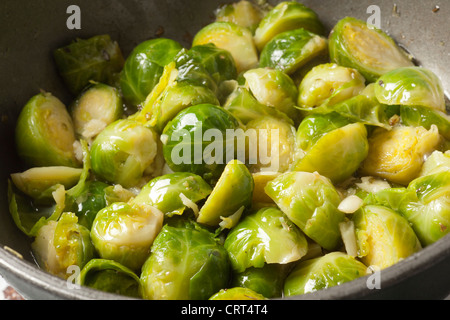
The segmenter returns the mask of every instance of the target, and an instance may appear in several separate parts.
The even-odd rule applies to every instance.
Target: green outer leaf
[[[273,263],[286,264],[298,260],[307,253],[308,247],[307,241],[301,230],[287,218],[282,211],[274,207],[267,207],[245,216],[229,233],[225,241],[224,246],[228,251],[232,267],[235,272],[243,272],[248,268],[252,267],[261,268],[267,263]]]
[[[166,224],[156,238],[152,247],[152,252],[142,268],[141,279],[144,299],[157,300],[166,300],[207,299],[221,289],[226,287],[230,274],[228,255],[223,246],[218,243],[213,234],[193,222],[182,222],[174,225]]]
[[[284,296],[291,296],[300,295],[328,288],[345,283],[366,275],[367,267],[359,261],[352,257],[341,252],[333,252],[318,258],[307,260],[298,264],[286,279],[284,287]]]
[[[400,106],[400,112],[401,120],[404,125],[411,126],[421,126],[430,131],[432,124],[436,125],[441,135],[448,140],[450,140],[450,116],[447,114],[438,110],[434,110],[427,107],[417,106]]]

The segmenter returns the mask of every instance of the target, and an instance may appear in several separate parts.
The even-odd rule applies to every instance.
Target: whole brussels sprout
[[[140,279],[133,271],[117,262],[113,260],[101,259],[92,259],[84,266],[80,273],[80,285],[90,287],[101,291],[113,293],[135,298],[140,298]]]
[[[392,70],[382,75],[376,82],[374,87],[376,98],[382,103],[390,105],[422,106],[437,110],[442,112],[446,111],[444,90],[440,79],[431,71],[422,67],[404,67]]]
[[[195,204],[205,198],[212,192],[212,188],[200,176],[186,172],[175,172],[153,178],[144,186],[136,197],[129,202],[134,203],[138,203],[152,206],[162,211],[165,215],[169,217],[175,214],[180,216],[185,211],[186,207],[193,209],[198,215],[198,209]]]
[[[319,65],[313,68],[303,79],[299,87],[298,106],[305,108],[313,108],[325,104],[331,106],[360,94],[365,87],[365,79],[357,70],[350,68],[339,66],[333,63]]]
[[[222,21],[231,22],[241,26],[249,29],[253,33],[266,13],[261,7],[249,1],[243,0],[237,2],[223,5],[218,8],[215,13],[216,17],[216,21]]]
[[[422,127],[408,127],[401,125],[392,128],[392,130],[386,130],[382,128],[376,128],[369,138],[369,151],[367,157],[362,163],[359,171],[361,175],[381,177],[391,182],[402,185],[406,185],[418,176],[422,167],[424,160],[424,156],[431,154],[437,147],[440,140],[440,136],[437,127],[433,126],[429,131]]]
[[[303,28],[313,33],[320,35],[324,33],[324,28],[316,13],[312,10],[302,4],[295,1],[285,1],[278,4],[266,14],[264,18],[263,18],[255,31],[254,39],[257,49],[261,52],[267,43],[275,36],[285,31]]]
[[[267,195],[272,198],[279,208],[286,214],[288,218],[300,228],[306,235],[327,250],[334,250],[341,242],[341,235],[339,229],[339,223],[344,220],[345,214],[341,212],[337,209],[341,201],[339,194],[329,179],[316,173],[302,172],[294,172],[285,172],[268,183],[265,188]]]
[[[120,119],[110,124],[96,137],[91,146],[91,152],[90,156],[91,160],[93,173],[100,178],[112,183],[116,183],[126,187],[132,187],[138,184],[143,176],[145,169],[151,165],[155,158],[157,150],[156,134],[150,129],[139,122],[131,119]]]
[[[341,252],[331,252],[321,257],[303,261],[296,265],[293,271],[287,276],[284,286],[284,294],[286,297],[305,294],[328,288],[345,283],[366,275],[367,273],[367,267],[362,263],[353,257]]]
[[[298,90],[293,81],[287,74],[279,70],[267,68],[257,68],[246,71],[243,75],[245,79],[245,86],[261,104],[276,108],[280,111],[284,112],[287,116],[295,121],[299,118],[299,112],[295,107],[298,96]]]
[[[158,82],[163,72],[164,66],[172,62],[182,47],[177,41],[165,38],[157,38],[144,41],[135,47],[126,60],[120,76],[120,87],[125,101],[132,105],[136,106],[142,103],[153,88]]]
[[[201,104],[186,108],[177,114],[166,126],[161,137],[163,144],[163,152],[165,160],[170,169],[176,172],[190,172],[199,175],[209,183],[214,183],[220,176],[227,162],[225,160],[230,156],[234,158],[234,149],[231,155],[227,155],[226,147],[231,145],[226,141],[227,130],[235,130],[239,128],[239,123],[233,115],[219,106],[208,104]]]
[[[295,171],[317,172],[322,175],[327,177],[334,183],[340,183],[352,176],[358,169],[360,165],[368,155],[369,147],[367,136],[367,130],[364,124],[360,123],[352,123],[344,125],[347,120],[341,117],[332,114],[328,114],[323,117],[309,116],[302,121],[297,132],[297,143],[301,149],[297,151],[298,158],[293,164],[291,169]],[[322,121],[324,118],[330,117],[334,119]],[[336,128],[336,125],[341,126]]]
[[[17,121],[15,133],[15,138],[17,153],[28,167],[59,166],[78,167],[81,165],[75,155],[73,146],[76,139],[72,120],[64,104],[56,97],[49,93],[39,93],[31,98],[26,104],[22,110]]]
[[[328,52],[328,44],[326,38],[310,32],[302,28],[283,32],[277,35],[266,44],[260,55],[260,67],[268,67],[280,70],[289,75],[294,73],[313,59],[322,55]]]
[[[101,258],[114,260],[135,271],[140,269],[150,252],[150,248],[154,240],[162,228],[164,214],[156,208],[143,204],[116,202],[104,208],[98,212],[93,222],[90,234],[93,243],[98,253]]]
[[[119,75],[124,65],[124,59],[120,48],[117,42],[112,40],[110,36],[106,34],[104,35],[99,35],[86,39],[77,39],[68,45],[57,49],[53,53],[53,55],[57,68],[67,87],[72,94],[77,95],[93,81],[103,83],[112,86],[117,86]]]
[[[66,212],[61,215],[58,221],[53,220],[42,226],[37,233],[34,241],[32,244],[32,250],[36,258],[38,263],[44,270],[61,278],[66,279],[71,275],[69,268],[71,266],[78,266],[81,270],[87,262],[94,257],[94,248],[91,242],[89,230],[77,223],[78,219],[74,213]]]
[[[392,265],[418,251],[422,248],[418,238],[407,220],[403,216],[389,208],[377,205],[368,205],[364,206],[353,215],[352,220],[354,223],[358,249],[358,256],[364,264],[377,267],[383,269]]]
[[[379,29],[369,27],[365,22],[352,17],[347,17],[340,20],[334,27],[330,34],[329,41],[329,49],[331,61],[340,65],[358,70],[368,82],[374,82],[381,76],[389,71],[399,68],[413,66],[411,59],[405,53],[386,33]]]
[[[238,160],[231,160],[225,167],[217,183],[206,201],[198,213],[197,222],[211,226],[217,226],[223,218],[231,216],[238,211],[241,207],[248,208],[251,206],[254,184],[252,175],[244,164]]]
[[[150,300],[206,300],[221,289],[226,287],[230,276],[230,265],[227,252],[211,232],[192,221],[186,220],[178,220],[171,224],[165,224],[154,241],[150,255],[143,266],[140,278],[142,286],[142,298]]]
[[[75,133],[79,137],[88,141],[92,140],[96,136],[109,124],[121,118],[124,110],[121,96],[117,88],[100,83],[95,83],[84,90],[74,102],[71,107],[71,114],[73,121]]]
[[[250,30],[232,22],[222,21],[216,21],[201,29],[194,37],[192,44],[192,47],[209,43],[213,43],[219,48],[226,50],[231,54],[235,62],[236,69],[238,74],[254,67],[258,64],[259,59],[257,51],[253,42],[253,36]]]
[[[224,245],[228,252],[233,270],[239,273],[251,267],[261,268],[267,263],[287,264],[300,259],[307,253],[308,247],[307,241],[301,230],[288,219],[282,211],[274,207],[265,207],[251,214],[247,214],[236,226],[231,229],[226,238]]]
[[[267,298],[260,294],[248,288],[238,287],[232,287],[234,288],[221,289],[221,290],[210,297],[209,300],[266,300]]]
[[[256,135],[254,142],[249,142],[248,151],[249,158],[248,162],[250,170],[253,172],[263,171],[278,172],[286,172],[289,168],[294,159],[294,155],[296,143],[295,139],[296,133],[293,125],[286,121],[269,116],[263,116],[247,123],[246,128],[249,137],[251,136],[250,132]]]

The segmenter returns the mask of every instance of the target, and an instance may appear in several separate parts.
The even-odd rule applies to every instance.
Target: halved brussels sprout
[[[117,88],[107,85],[99,83],[95,83],[80,94],[71,107],[71,115],[73,120],[75,133],[81,138],[90,141],[102,131],[106,126],[122,117],[123,111],[122,98]]]
[[[282,119],[292,124],[293,122],[285,113],[277,109],[263,104],[259,102],[256,99],[249,90],[243,86],[237,86],[229,95],[223,105],[224,109],[225,109],[234,115],[241,123],[245,125],[252,120],[255,120],[261,117],[266,116],[271,116],[277,118]]]
[[[372,266],[376,266],[381,269],[386,268],[390,266],[420,250],[422,247],[417,237],[409,223],[403,216],[391,209],[383,206],[375,205],[364,206],[353,215],[352,220],[354,223],[358,249],[358,256],[365,265]]]
[[[239,123],[232,114],[219,106],[208,104],[201,104],[186,108],[179,113],[168,123],[164,129],[161,139],[163,143],[163,152],[165,160],[170,169],[176,172],[190,172],[199,175],[209,183],[214,183],[220,176],[226,164],[229,157],[234,158],[234,150],[230,150],[232,154],[227,154],[227,147],[234,146],[234,136],[232,141],[227,141],[226,137],[228,130],[234,131],[239,128]]]
[[[216,21],[222,21],[231,22],[241,26],[249,29],[253,33],[266,13],[261,7],[252,2],[243,0],[237,2],[223,5],[217,9],[215,13],[216,17]]]
[[[293,81],[287,74],[279,70],[267,68],[257,68],[246,71],[243,75],[245,79],[245,86],[261,104],[276,108],[280,111],[284,112],[287,116],[295,121],[299,118],[299,112],[295,107],[298,96],[298,90]]]
[[[198,208],[196,204],[200,200],[204,199],[212,192],[212,188],[199,176],[191,173],[183,172],[176,172],[163,175],[152,179],[144,186],[136,197],[130,203],[138,203],[152,206],[163,212],[166,216],[179,215],[183,214],[186,208],[192,208],[198,215]]]
[[[270,10],[261,21],[258,27],[255,31],[254,40],[257,48],[261,52],[266,44],[275,36],[285,31],[303,28],[313,33],[321,35],[324,33],[324,28],[316,13],[312,10],[302,4],[295,1],[286,1],[280,3]]]
[[[110,36],[105,34],[92,37],[88,39],[77,39],[69,45],[57,49],[52,53],[58,70],[69,90],[72,94],[77,95],[92,81],[103,83],[113,86],[117,86],[119,75],[124,65],[124,59],[120,48],[117,42],[112,40]]]
[[[444,90],[440,79],[431,71],[422,67],[405,67],[392,70],[382,75],[376,82],[374,87],[376,98],[382,103],[389,105],[423,106],[443,112],[446,111]]]
[[[43,194],[51,188],[57,185],[63,185],[67,189],[73,187],[79,180],[82,172],[82,168],[77,168],[58,166],[50,167],[37,167],[29,169],[23,172],[11,174],[11,178],[14,184],[20,191],[33,198],[41,198]]]
[[[232,287],[234,288],[221,289],[221,290],[210,297],[209,300],[266,300],[267,298],[260,294],[248,288],[238,287]]]
[[[365,79],[358,71],[352,68],[343,67],[333,63],[329,63],[316,66],[304,77],[299,87],[298,106],[305,108],[314,108],[323,104],[331,106],[360,94],[365,87]]]
[[[360,166],[360,174],[368,176],[375,176],[384,178],[391,182],[406,185],[419,175],[421,169],[424,161],[424,157],[431,154],[436,148],[440,141],[440,137],[437,127],[433,126],[429,131],[422,127],[409,127],[398,125],[389,130],[378,128],[374,130],[369,138],[369,152],[367,157]]]
[[[310,32],[302,28],[283,32],[277,35],[266,44],[260,55],[260,67],[268,67],[280,70],[290,75],[297,71],[315,58],[328,52],[328,44],[326,38]]]
[[[368,82],[374,82],[382,75],[392,70],[403,67],[414,66],[411,60],[406,54],[395,42],[394,40],[381,30],[376,28],[370,28],[365,22],[352,17],[347,17],[340,20],[331,31],[329,39],[329,49],[331,61],[343,66],[356,69],[361,73]]]
[[[138,184],[141,180],[144,174],[145,169],[151,165],[155,158],[157,150],[156,134],[150,129],[139,122],[131,119],[120,119],[110,124],[96,137],[91,146],[91,160],[93,173],[108,182],[120,184],[125,187],[132,187]]]
[[[400,111],[401,121],[403,125],[410,126],[423,127],[428,130],[430,130],[433,124],[438,128],[439,132],[445,139],[450,140],[450,117],[447,113],[437,110],[426,107],[418,106],[400,106]]]
[[[133,271],[117,262],[113,260],[101,259],[92,259],[84,266],[80,273],[80,285],[89,287],[106,292],[113,293],[135,298],[140,298],[140,279]]]
[[[149,124],[159,132],[161,132],[170,120],[171,120],[181,111],[192,105],[207,104],[220,105],[219,101],[214,93],[207,87],[191,84],[187,82],[176,82],[173,84],[168,86],[159,97],[152,107],[151,113],[152,113]]]
[[[254,184],[253,177],[245,165],[238,160],[231,160],[225,167],[218,181],[205,203],[200,210],[196,222],[212,226],[216,226],[220,224],[221,219],[232,215],[238,211],[241,207],[248,208],[251,206]]]
[[[367,156],[369,151],[369,145],[367,137],[367,130],[364,124],[360,123],[353,123],[333,130],[320,137],[310,148],[303,157],[294,162],[291,169],[297,171],[316,172],[328,178],[334,183],[340,183],[352,176],[358,169],[361,164]]]
[[[450,172],[450,150],[445,152],[438,151],[434,151],[425,161],[420,172],[419,176],[424,176],[433,174],[441,172]]]
[[[263,116],[247,123],[246,128],[247,137],[256,136],[256,138],[249,142],[248,149],[249,158],[248,163],[249,167],[252,172],[264,171],[279,172],[286,172],[289,168],[294,159],[294,155],[296,143],[295,139],[296,135],[295,129],[293,125],[286,121],[269,116]]]
[[[145,41],[136,46],[127,58],[123,69],[120,76],[120,87],[125,101],[135,106],[141,104],[146,98],[153,88],[158,82],[163,72],[164,66],[172,62],[182,47],[177,41],[165,38],[158,38]]]
[[[76,140],[72,120],[64,104],[56,97],[49,93],[39,93],[31,98],[26,104],[22,110],[17,121],[15,133],[16,146],[19,157],[30,167],[55,166],[59,166],[80,167],[80,162],[76,159],[73,146]]]
[[[206,300],[221,289],[227,286],[230,276],[230,265],[227,252],[211,232],[192,221],[179,220],[171,224],[166,224],[158,235],[153,244],[151,253],[142,268],[142,272],[140,277],[142,286],[142,298],[150,300]]]
[[[282,297],[285,278],[295,262],[287,264],[265,264],[263,267],[259,268],[252,267],[247,269],[241,273],[235,273],[232,278],[231,287],[242,287],[247,288],[267,298],[278,298]]]
[[[202,28],[195,36],[192,43],[192,47],[209,43],[215,44],[219,48],[226,50],[233,56],[238,74],[254,67],[258,64],[259,57],[253,41],[253,36],[250,30],[231,22],[217,21]]]
[[[265,186],[265,191],[292,222],[296,224],[306,235],[327,250],[334,250],[341,242],[341,237],[338,224],[344,220],[345,214],[341,212],[337,209],[341,201],[339,194],[329,179],[316,173],[300,172],[285,172],[270,182]]]
[[[307,253],[308,247],[307,241],[301,230],[285,216],[283,212],[277,208],[273,207],[265,207],[251,214],[247,214],[236,226],[231,229],[226,238],[224,246],[228,252],[233,270],[239,273],[251,267],[261,268],[267,263],[287,264],[294,261],[297,261]]]
[[[164,214],[156,208],[143,204],[116,202],[104,208],[98,212],[93,222],[90,234],[93,243],[98,253],[101,258],[114,260],[135,271],[140,269],[150,252],[150,248],[154,240],[162,228]]]
[[[367,275],[367,267],[362,263],[353,257],[341,252],[331,252],[321,257],[300,262],[288,276],[286,279],[284,287],[284,294],[286,297],[305,294],[328,288],[351,281],[363,276]]]
[[[263,171],[261,172],[256,172],[252,174],[253,179],[255,187],[254,188],[252,203],[254,207],[259,205],[263,205],[267,206],[270,204],[274,204],[273,200],[265,193],[264,188],[266,187],[267,183],[271,181],[277,177],[282,173],[280,172],[273,172]]]
[[[91,242],[89,230],[77,223],[78,219],[74,213],[66,212],[61,215],[58,221],[50,221],[41,227],[37,233],[34,241],[31,246],[38,263],[44,270],[61,278],[66,279],[71,275],[69,267],[74,266],[78,266],[81,270],[86,263],[94,257],[94,248]]]

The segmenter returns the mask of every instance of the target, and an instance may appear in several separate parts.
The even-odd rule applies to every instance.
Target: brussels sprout
[[[11,179],[16,187],[25,194],[35,199],[37,198],[41,198],[43,194],[50,189],[54,189],[55,185],[62,185],[67,189],[74,186],[79,180],[82,172],[82,168],[77,168],[58,166],[53,167],[37,167],[29,169],[23,172],[11,174]]]
[[[162,212],[153,207],[143,204],[116,202],[104,208],[98,212],[93,222],[90,234],[93,243],[98,253],[101,258],[114,260],[135,271],[140,269],[150,252],[150,248],[154,240],[160,231],[162,227],[164,216]]]
[[[253,37],[251,31],[248,29],[231,22],[217,21],[202,28],[195,36],[192,43],[192,47],[209,43],[214,43],[217,47],[230,52],[235,62],[236,69],[238,73],[248,70],[256,66],[259,60],[257,51],[253,42]]]
[[[145,169],[151,165],[155,158],[157,150],[156,136],[152,130],[146,127],[139,122],[131,119],[122,119],[116,121],[109,125],[96,137],[91,146],[91,160],[93,173],[102,179],[112,183],[118,183],[125,187],[131,187],[137,185],[143,176]]]
[[[267,183],[273,180],[281,174],[280,172],[273,172],[264,171],[260,172],[256,172],[252,174],[254,182],[254,188],[253,197],[252,201],[253,207],[260,205],[267,206],[274,203],[272,199],[265,193],[264,188],[266,187]]]
[[[423,127],[428,130],[430,130],[433,124],[438,128],[439,132],[445,139],[450,140],[450,116],[444,112],[426,107],[418,106],[400,106],[400,111],[401,121],[403,125],[410,126]]]
[[[120,76],[120,87],[125,101],[136,106],[142,103],[153,88],[158,82],[163,72],[164,66],[172,62],[182,48],[180,44],[174,40],[165,38],[158,38],[156,39],[146,40],[135,47],[126,60],[125,64]]]
[[[99,83],[96,83],[84,90],[76,100],[71,107],[71,113],[73,121],[75,133],[82,139],[91,140],[103,130],[106,126],[122,117],[123,111],[122,99],[118,90],[114,87]]]
[[[283,172],[287,171],[294,159],[294,154],[296,143],[295,138],[296,134],[295,129],[289,122],[269,116],[263,116],[247,123],[246,128],[249,137],[251,136],[250,132],[257,136],[253,141],[249,142],[248,150],[249,158],[248,162],[250,170],[254,172],[262,171]]]
[[[383,75],[376,81],[374,89],[377,99],[382,103],[390,105],[422,106],[437,110],[442,112],[446,111],[444,91],[440,79],[431,71],[422,67],[404,67],[389,71]]]
[[[284,281],[288,273],[292,268],[292,263],[288,264],[266,264],[261,268],[256,268],[252,267],[247,269],[241,273],[234,274],[231,284],[231,287],[242,287],[250,289],[258,293],[267,298],[277,298],[282,297]]]
[[[140,277],[142,286],[142,295],[144,299],[153,300],[206,300],[228,284],[230,273],[230,265],[227,253],[223,246],[215,239],[214,235],[194,222],[181,220],[171,224],[166,224],[158,235],[153,244],[151,253],[142,268],[142,272]]]
[[[251,174],[245,165],[238,160],[231,160],[225,167],[217,183],[206,201],[200,210],[196,222],[212,226],[217,226],[220,222],[222,218],[230,216],[240,209],[242,207],[249,208],[251,204],[254,186],[254,182]]]
[[[340,20],[331,31],[329,39],[329,49],[331,61],[340,65],[358,70],[368,82],[374,82],[382,75],[392,70],[403,67],[413,66],[412,62],[402,49],[394,42],[394,40],[381,30],[376,28],[371,28],[363,21],[351,17],[347,17]]]
[[[282,119],[292,124],[293,122],[285,113],[275,108],[262,104],[256,100],[256,98],[251,94],[249,90],[243,86],[237,86],[230,94],[227,98],[223,105],[224,109],[225,109],[234,115],[241,123],[245,125],[252,120],[255,120],[261,117],[266,116],[271,116],[277,118]]]
[[[222,21],[231,22],[243,27],[247,28],[253,33],[266,13],[261,7],[249,1],[241,0],[241,1],[234,3],[224,5],[218,8],[215,13],[216,17],[216,21]]]
[[[408,127],[399,125],[392,128],[392,130],[386,130],[382,128],[376,128],[369,138],[369,150],[368,155],[361,165],[360,170],[361,175],[381,177],[391,182],[406,185],[419,175],[421,169],[424,161],[424,157],[432,153],[438,145],[440,140],[440,134],[434,125],[429,131],[421,127]]]
[[[235,130],[239,128],[239,122],[235,119],[233,115],[219,106],[208,104],[201,104],[186,108],[179,113],[164,128],[162,136],[164,158],[170,169],[176,172],[191,172],[201,176],[209,183],[212,183],[219,178],[227,162],[223,159],[228,159],[226,147],[231,145],[225,140],[227,130]],[[234,158],[234,152],[231,156]]]
[[[329,179],[316,173],[300,172],[285,172],[270,182],[265,186],[265,191],[285,214],[294,223],[310,238],[327,250],[334,250],[341,242],[341,238],[338,224],[344,220],[345,214],[341,212],[337,209],[341,201],[340,196],[332,184]]]
[[[284,294],[286,297],[305,294],[328,288],[354,280],[367,274],[367,267],[362,263],[353,257],[341,252],[331,252],[321,257],[300,262],[288,276],[286,279],[284,287]]]
[[[293,81],[290,77],[280,70],[265,68],[258,68],[249,70],[243,74],[245,81],[245,85],[257,100],[261,104],[276,108],[280,111],[284,112],[287,116],[295,121],[299,118],[299,112],[295,107],[298,96],[298,90]]]
[[[172,85],[169,85],[160,96],[157,101],[153,104],[151,113],[152,113],[149,124],[159,132],[161,132],[170,120],[171,120],[181,111],[192,105],[207,104],[219,105],[220,104],[215,94],[207,87],[195,85],[185,82],[176,82]]]
[[[291,75],[316,57],[323,55],[328,52],[328,45],[327,40],[325,37],[317,35],[302,28],[280,33],[270,40],[265,46],[260,55],[260,67],[268,67],[280,70],[289,75]]]
[[[352,220],[354,223],[358,249],[358,256],[364,264],[377,267],[383,269],[392,265],[418,251],[422,248],[420,242],[409,223],[403,216],[389,208],[377,205],[368,205],[363,207],[354,214]]]
[[[78,223],[84,226],[90,230],[92,226],[94,220],[98,212],[99,211],[108,205],[107,196],[107,189],[112,186],[107,184],[100,181],[87,181],[84,186],[83,192],[73,197],[66,197],[66,210],[69,210],[75,213],[78,218]]]
[[[239,273],[250,267],[262,268],[267,263],[273,263],[286,264],[298,260],[307,253],[308,247],[307,241],[301,230],[287,218],[282,211],[274,207],[266,207],[244,217],[235,227],[231,229],[226,238],[224,245],[228,252],[233,270]]]
[[[294,1],[286,1],[280,3],[270,10],[261,21],[258,27],[255,31],[254,40],[257,48],[261,52],[267,43],[275,36],[285,31],[303,28],[313,33],[321,35],[324,34],[324,28],[316,13],[312,10],[304,5]]]
[[[234,288],[222,289],[213,295],[208,299],[210,300],[266,300],[267,298],[260,294],[248,288],[238,287],[232,287]]]
[[[90,260],[94,257],[94,248],[91,242],[90,237],[89,230],[77,223],[77,218],[74,213],[66,212],[61,215],[58,221],[49,221],[38,230],[36,237],[31,246],[38,263],[44,270],[61,278],[66,279],[70,276],[69,266],[77,266],[81,269]]]
[[[140,279],[133,271],[117,262],[112,260],[102,259],[92,259],[84,266],[80,273],[80,284],[89,287],[106,292],[113,293],[135,298],[140,298]]]
[[[176,172],[163,175],[152,179],[144,186],[136,197],[130,203],[138,203],[152,206],[162,211],[165,215],[170,217],[175,214],[181,215],[187,207],[193,209],[198,215],[198,209],[196,203],[205,198],[211,193],[212,189],[200,176],[191,173],[183,172]]]
[[[52,53],[58,70],[69,90],[72,94],[77,95],[92,81],[103,83],[113,86],[117,85],[119,75],[124,65],[124,59],[118,43],[112,40],[109,35],[100,35],[85,39],[77,39],[69,45],[57,49]]]
[[[444,153],[440,151],[434,151],[425,161],[420,172],[419,176],[425,176],[441,172],[450,172],[450,151],[447,151]]]
[[[359,167],[366,157],[369,151],[369,146],[366,127],[361,123],[353,123],[335,129],[324,134],[319,130],[312,136],[312,140],[307,140],[303,142],[299,140],[298,144],[307,146],[309,148],[304,155],[294,162],[291,169],[297,171],[316,172],[328,178],[334,183],[339,183],[349,178]],[[311,135],[312,132],[303,132],[309,128],[320,129],[320,127],[314,127],[316,121],[312,120],[306,125],[300,124],[297,136],[297,140],[303,136]],[[326,131],[333,127],[325,127]]]
[[[306,108],[313,108],[324,104],[331,106],[360,94],[365,87],[365,80],[357,70],[350,68],[343,67],[333,63],[329,63],[314,67],[303,79],[299,87],[298,106]]]
[[[22,110],[17,121],[15,135],[17,152],[20,158],[30,167],[54,166],[60,166],[79,167],[80,165],[75,156],[73,145],[75,141],[75,135],[72,120],[64,104],[56,97],[49,93],[39,93],[31,98],[26,104]]]

